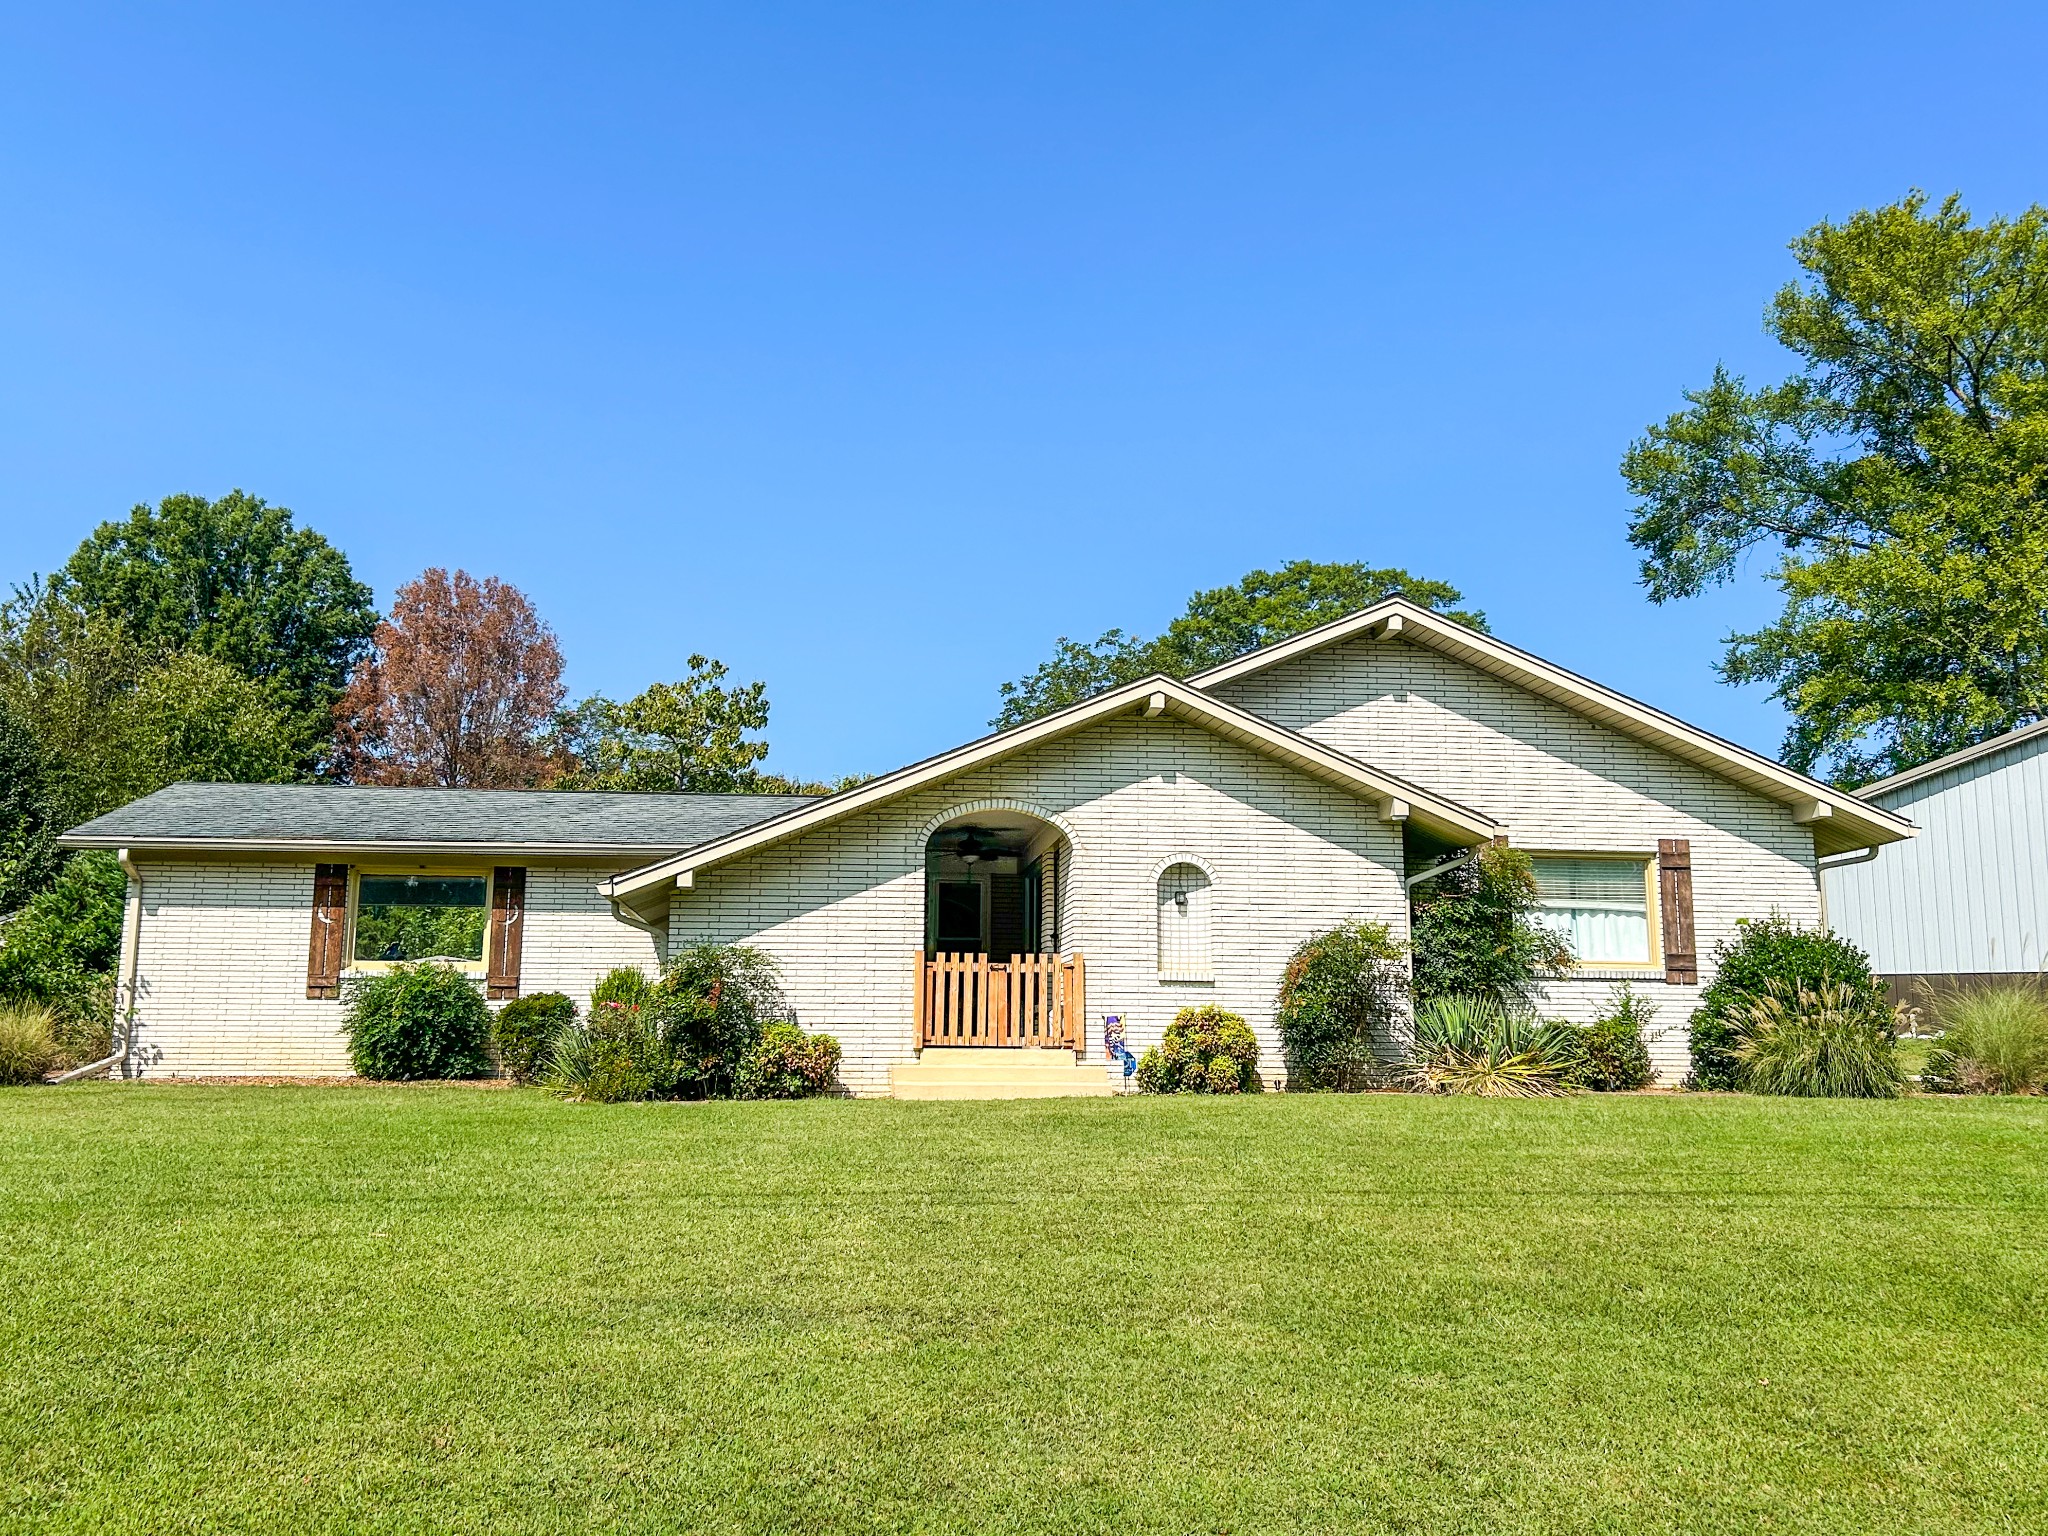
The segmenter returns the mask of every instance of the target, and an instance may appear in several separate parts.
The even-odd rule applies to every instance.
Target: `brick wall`
[[[137,862],[145,885],[138,960],[138,1007],[131,1075],[329,1075],[349,1073],[339,1001],[307,999],[304,994],[313,883],[312,862],[183,860]],[[589,866],[529,866],[522,991],[565,990],[584,1004],[595,976],[614,964],[658,965],[656,939],[617,921],[594,887],[605,871]]]
[[[1793,822],[1788,808],[1500,679],[1417,644],[1364,638],[1333,647],[1219,687],[1216,695],[1506,822],[1515,846],[1534,851],[1654,852],[1659,837],[1690,839],[1701,982],[1710,982],[1712,948],[1733,934],[1738,919],[1781,912],[1811,925],[1819,920],[1819,899],[1811,832]],[[1638,988],[1661,1009],[1650,1049],[1662,1081],[1676,1082],[1689,1070],[1687,1022],[1700,988],[1665,984],[1660,971]],[[1559,982],[1549,986],[1545,1011],[1582,1022],[1592,1017],[1617,983],[1604,979]]]
[[[1085,955],[1088,981],[1088,1059],[1101,1062],[1103,1014],[1121,1014],[1133,1049],[1155,1043],[1177,1009],[1210,1000],[1246,1016],[1262,1041],[1262,1071],[1277,1077],[1282,1063],[1273,1024],[1274,998],[1288,953],[1307,934],[1351,916],[1387,921],[1405,938],[1399,833],[1353,796],[1177,720],[1121,718],[910,795],[885,807],[698,874],[693,891],[675,893],[669,922],[673,942],[749,942],[777,956],[803,1027],[835,1033],[846,1051],[841,1077],[855,1093],[887,1093],[891,1064],[912,1059],[914,957],[922,940],[925,829],[934,819],[976,801],[1005,800],[1048,811],[1069,833],[1060,868],[1063,949]],[[1214,914],[1217,973],[1214,984],[1161,983],[1156,966],[1156,873],[1165,860],[1196,854],[1215,871]]]

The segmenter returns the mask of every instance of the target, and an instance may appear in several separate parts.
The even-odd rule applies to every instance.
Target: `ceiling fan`
[[[964,863],[973,864],[984,859],[1000,855],[1003,851],[992,835],[984,829],[970,826],[958,829],[959,840],[955,846],[954,852]]]

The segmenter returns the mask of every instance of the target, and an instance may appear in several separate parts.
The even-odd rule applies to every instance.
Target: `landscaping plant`
[[[617,1003],[637,1006],[645,1000],[651,984],[646,974],[637,967],[624,966],[614,968],[601,977],[592,990],[591,1001],[593,1008],[602,1003]]]
[[[1938,1014],[1945,1028],[1933,1043],[1919,1081],[1924,1089],[1935,1092],[2018,1094],[2039,1093],[2048,1082],[2048,999],[2030,985],[2009,984],[1975,988],[1941,999]]]
[[[1570,1085],[1599,1092],[1633,1091],[1648,1085],[1654,1074],[1644,1038],[1657,1012],[1655,1005],[1639,995],[1625,982],[1611,993],[1607,1011],[1588,1026],[1553,1025],[1570,1056],[1566,1077]]]
[[[1410,1055],[1395,1077],[1417,1091],[1494,1098],[1555,1097],[1572,1091],[1567,1074],[1574,1060],[1571,1044],[1560,1030],[1503,1006],[1493,997],[1436,997],[1417,1006]]]
[[[1828,930],[1803,928],[1787,917],[1776,915],[1738,922],[1736,936],[1717,945],[1713,955],[1714,981],[1702,992],[1700,1005],[1691,1017],[1692,1086],[1713,1091],[1742,1088],[1744,1076],[1734,1053],[1750,1010],[1759,999],[1778,993],[1818,992],[1829,987],[1853,994],[1861,1004],[1883,1005],[1884,987],[1871,974],[1868,958],[1858,947]]]
[[[594,1005],[584,1024],[570,1023],[559,1027],[549,1046],[538,1080],[559,1096],[597,1103],[630,1102],[675,1096],[678,1076],[677,1065],[652,1017],[639,1005],[608,1002]]]
[[[1816,990],[1777,988],[1751,1001],[1741,1019],[1734,1051],[1740,1086],[1754,1093],[1796,1097],[1893,1098],[1902,1094],[1905,1080],[1897,1058],[1894,1012],[1889,1005],[1849,986],[1829,985]]]
[[[691,1097],[726,1097],[734,1094],[739,1066],[760,1039],[767,1022],[787,1014],[775,961],[767,953],[749,946],[702,944],[687,948],[671,958],[648,993],[645,1006],[675,1062],[678,1091]]]
[[[1242,1017],[1211,1004],[1182,1009],[1168,1026],[1160,1044],[1145,1051],[1135,1074],[1141,1093],[1208,1093],[1229,1094],[1258,1091],[1261,1085],[1256,1070],[1259,1053],[1257,1039]]]
[[[564,993],[552,992],[522,996],[505,1004],[492,1020],[492,1039],[500,1067],[517,1082],[532,1082],[539,1073],[554,1037],[564,1026],[573,1024],[578,1014],[573,1000]]]
[[[1350,922],[1308,938],[1291,955],[1279,993],[1277,1018],[1291,1085],[1313,1089],[1354,1091],[1370,1085],[1376,1065],[1391,1051],[1402,1016],[1407,977],[1403,949],[1383,923]]]
[[[1526,852],[1490,843],[1472,860],[1415,887],[1412,904],[1413,991],[1418,1003],[1441,997],[1490,998],[1506,1012],[1529,1009],[1537,999],[1542,975],[1570,971],[1574,962],[1568,945],[1537,918],[1538,896],[1533,864]]]
[[[784,1019],[767,1023],[760,1038],[743,1058],[735,1080],[736,1096],[745,1099],[794,1099],[825,1093],[831,1088],[842,1054],[837,1039],[825,1033],[807,1034],[796,1024]]]
[[[383,974],[352,980],[348,985],[344,1027],[354,1068],[363,1077],[391,1081],[482,1076],[492,1071],[490,1012],[477,985],[469,976],[446,965],[424,962],[397,964]]]
[[[49,1008],[34,1002],[18,1000],[0,1003],[0,1086],[15,1086],[38,1082],[58,1063],[59,1054],[55,1031],[55,1019]]]

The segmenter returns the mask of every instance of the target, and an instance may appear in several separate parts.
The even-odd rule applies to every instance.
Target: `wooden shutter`
[[[491,923],[488,945],[487,996],[494,1001],[519,997],[523,936],[523,923],[526,871],[524,867],[498,867],[493,873]]]
[[[1698,980],[1690,845],[1687,839],[1660,839],[1658,855],[1662,944],[1667,983],[1695,984]]]
[[[348,866],[340,864],[315,864],[314,885],[306,990],[307,998],[329,999],[338,998],[347,923]]]

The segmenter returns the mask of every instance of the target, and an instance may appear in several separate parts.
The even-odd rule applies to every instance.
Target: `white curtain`
[[[1539,918],[1569,945],[1575,957],[1583,964],[1645,962],[1650,959],[1646,862],[1630,859],[1539,858],[1534,861],[1541,907]]]

